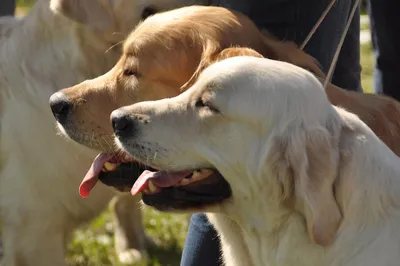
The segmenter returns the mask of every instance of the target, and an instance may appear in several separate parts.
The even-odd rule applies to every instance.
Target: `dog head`
[[[244,56],[224,60],[208,67],[190,89],[176,97],[152,102],[144,102],[121,108],[113,112],[111,117],[118,144],[136,159],[158,170],[146,172],[139,177],[132,189],[132,194],[144,192],[143,201],[161,210],[190,209],[212,211],[217,204],[223,210],[231,206],[227,212],[233,213],[237,210],[252,215],[260,215],[260,209],[267,210],[267,215],[299,213],[305,217],[309,234],[312,240],[321,245],[328,245],[332,240],[341,221],[341,213],[335,198],[333,187],[337,174],[339,159],[338,145],[340,132],[340,118],[328,100],[321,85],[313,75],[302,69],[287,63]],[[196,197],[198,192],[211,197],[204,201]]]
[[[251,21],[243,15],[218,7],[210,7],[192,6],[157,14],[147,19],[136,28],[125,41],[123,49],[123,55],[113,69],[104,75],[95,79],[86,81],[73,87],[65,89],[52,96],[50,103],[61,130],[72,139],[82,144],[98,150],[110,152],[114,149],[112,127],[107,121],[111,111],[122,106],[146,100],[155,100],[175,96],[188,88],[197,78],[203,69],[214,62],[227,57],[245,53],[290,62],[321,73],[314,60],[309,56],[302,52],[292,43],[282,43],[269,36],[263,35]],[[228,51],[224,50],[233,47],[247,47],[255,50],[249,53],[247,49]]]
[[[51,97],[50,104],[62,133],[78,142],[94,149],[109,153],[115,153],[115,147],[112,128],[108,118],[112,111],[122,106],[142,101],[159,99],[176,96],[186,89],[193,83],[204,68],[216,61],[229,57],[239,55],[247,55],[285,60],[300,65],[318,72],[319,68],[311,57],[302,52],[292,43],[281,43],[272,37],[261,34],[251,20],[241,14],[218,7],[210,7],[192,6],[157,14],[148,18],[135,29],[126,40],[124,44],[122,57],[113,69],[104,75],[92,80],[86,81],[73,87],[62,90]],[[123,164],[117,167],[112,167],[105,180],[103,171],[100,175],[100,180],[109,185],[120,187],[125,182],[125,190],[130,188],[137,178],[137,171],[144,169],[133,162],[125,164],[125,159]],[[121,163],[119,154],[110,161],[115,165]],[[134,169],[134,173],[120,171],[123,165],[125,170]],[[100,160],[97,165],[105,164],[106,160]],[[100,172],[101,166],[96,168],[95,174]],[[239,48],[245,46],[251,48]]]
[[[118,42],[126,38],[130,31],[142,20],[160,11],[163,11],[185,5],[189,5],[197,3],[203,3],[203,0],[152,0],[148,1],[140,0],[88,0],[84,1],[74,0],[50,0],[50,8],[55,12],[61,14],[66,17],[106,36],[110,40]]]

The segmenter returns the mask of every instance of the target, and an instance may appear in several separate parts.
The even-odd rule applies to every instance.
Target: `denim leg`
[[[208,220],[205,214],[200,213],[192,215],[188,232],[182,256],[181,262],[180,266],[222,266],[221,255],[220,247],[218,238],[217,233],[212,225]]]
[[[16,6],[16,4],[15,0],[0,0],[0,16],[10,16],[14,15],[15,10]]]
[[[396,0],[369,0],[369,12],[371,24],[371,31],[376,60],[374,68],[374,92],[383,93],[400,101],[400,80],[397,78],[400,73],[400,67],[399,63],[400,57],[400,53],[399,49],[400,45],[400,22],[397,17],[397,6],[398,4]]]

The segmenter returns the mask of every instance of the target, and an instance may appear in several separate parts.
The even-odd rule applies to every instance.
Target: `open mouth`
[[[144,203],[162,211],[171,210],[183,210],[193,208],[201,208],[206,206],[220,203],[226,199],[230,198],[232,194],[230,186],[218,171],[211,169],[199,169],[176,172],[169,172],[155,169],[137,162],[130,156],[122,153],[114,154],[100,153],[95,159],[93,163],[82,182],[79,189],[81,197],[85,197],[89,196],[90,192],[99,180],[106,185],[114,187],[121,191],[130,191],[133,196],[142,193],[142,198]]]
[[[94,160],[79,187],[79,192],[82,197],[88,197],[91,191],[95,186],[99,180],[104,184],[108,186],[111,186],[122,192],[129,192],[140,174],[146,170],[154,170],[154,169],[139,163],[129,156],[123,153],[100,153]]]
[[[211,169],[198,169],[178,172],[154,171],[145,170],[139,177],[133,186],[131,192],[132,196],[142,192],[142,199],[144,203],[153,207],[161,211],[182,210],[195,209],[199,210],[208,206],[220,203],[232,196],[230,185],[228,183],[218,171]]]

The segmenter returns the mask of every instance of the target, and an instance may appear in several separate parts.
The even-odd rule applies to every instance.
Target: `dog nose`
[[[114,132],[116,136],[121,137],[128,137],[132,134],[133,130],[133,124],[134,124],[133,120],[130,115],[126,113],[119,110],[117,110],[112,112],[111,117],[111,121]]]
[[[71,104],[67,97],[63,94],[63,93],[59,92],[52,95],[49,100],[50,106],[53,114],[55,118],[59,123],[63,123],[66,119],[71,108]]]

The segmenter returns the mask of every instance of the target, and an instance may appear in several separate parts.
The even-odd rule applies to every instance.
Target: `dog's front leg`
[[[4,246],[3,257],[0,264],[2,266],[67,266],[64,257],[66,238],[63,231],[56,227],[46,224],[40,223],[39,219],[27,219],[27,224],[25,225],[10,224],[6,222],[2,224],[2,235]],[[36,223],[37,220],[40,224]]]
[[[129,193],[117,196],[113,200],[111,204],[114,214],[115,238],[115,250],[120,261],[125,264],[133,264],[146,261],[148,257],[147,248],[155,244],[153,240],[145,232],[142,219],[142,214],[140,201],[140,197],[134,197]]]

